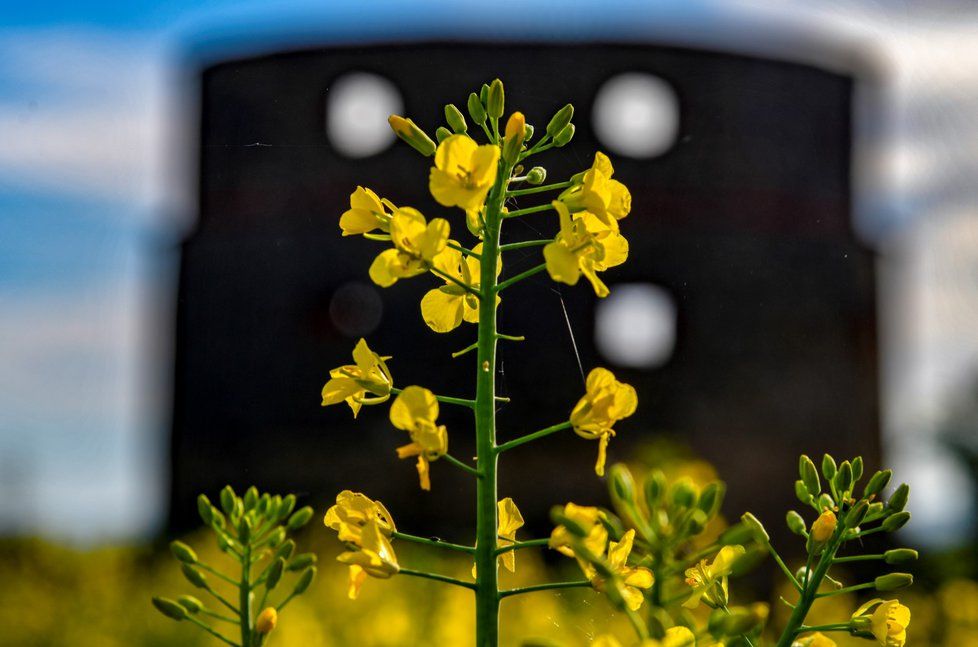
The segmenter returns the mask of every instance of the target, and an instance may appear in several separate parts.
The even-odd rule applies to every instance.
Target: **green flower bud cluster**
[[[204,524],[213,531],[220,550],[238,563],[234,576],[201,561],[196,551],[179,539],[170,543],[170,550],[187,581],[213,599],[218,606],[213,609],[196,597],[184,595],[175,599],[154,597],[152,603],[162,614],[176,621],[188,621],[227,643],[258,647],[263,644],[268,634],[256,630],[256,620],[262,612],[274,617],[294,598],[308,589],[316,574],[316,557],[313,553],[295,554],[296,542],[288,536],[306,525],[313,517],[313,509],[308,506],[296,509],[297,499],[292,493],[284,496],[260,492],[252,486],[240,497],[229,485],[219,493],[218,506],[202,493],[197,500],[198,512]],[[212,618],[236,625],[240,633],[240,642],[230,639],[208,623]],[[277,605],[268,604],[270,593],[280,588],[286,575],[291,576],[291,586]],[[231,586],[234,594],[225,593]]]

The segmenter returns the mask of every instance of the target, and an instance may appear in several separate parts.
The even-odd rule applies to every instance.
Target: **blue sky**
[[[972,117],[978,109],[978,17],[934,3],[925,8],[889,10],[879,2],[771,3],[720,1],[605,4],[546,1],[498,6],[443,2],[179,2],[59,2],[10,4],[0,18],[0,319],[0,530],[18,528],[84,540],[148,535],[159,525],[164,497],[166,394],[174,260],[161,252],[184,232],[193,202],[173,155],[188,134],[176,66],[185,52],[235,42],[262,48],[401,31],[412,34],[459,36],[499,19],[496,33],[601,37],[650,35],[662,42],[699,45],[779,56],[806,56],[784,34],[809,33],[822,43],[863,43],[883,72],[881,113],[871,114],[857,138],[857,225],[884,254],[881,278],[885,432],[892,459],[916,474],[922,514],[934,509],[929,527],[940,533],[944,519],[964,515],[967,501],[949,510],[941,495],[961,483],[933,443],[934,420],[978,358],[973,322],[978,318],[978,228],[976,219],[978,156]],[[927,462],[913,459],[930,451]]]

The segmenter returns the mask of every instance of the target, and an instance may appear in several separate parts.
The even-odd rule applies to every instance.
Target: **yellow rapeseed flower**
[[[812,524],[811,533],[812,540],[817,543],[825,543],[831,538],[835,531],[837,526],[837,518],[835,514],[832,510],[826,509],[821,514]]]
[[[360,543],[363,528],[370,522],[375,522],[382,533],[389,537],[396,529],[392,517],[385,507],[381,502],[372,500],[361,493],[356,493],[349,490],[344,490],[337,495],[335,504],[328,509],[324,518],[324,524],[338,533],[339,540],[345,542]]]
[[[642,590],[650,588],[654,582],[654,575],[648,568],[629,566],[627,560],[632,550],[635,533],[633,528],[624,533],[620,542],[609,541],[607,553],[607,565],[619,580],[617,584],[622,597],[629,609],[634,611],[641,607],[644,601]],[[588,576],[596,590],[603,591],[607,583],[597,575],[593,567]]]
[[[552,205],[559,215],[560,230],[552,243],[545,245],[543,252],[548,272],[553,280],[575,286],[582,274],[589,280],[597,296],[606,297],[610,291],[595,273],[622,264],[628,258],[628,242],[618,231],[617,226],[610,227],[591,212],[581,211],[572,216],[564,202],[554,201]]]
[[[614,170],[609,158],[601,152],[596,152],[592,167],[581,176],[575,184],[563,192],[559,199],[573,211],[587,210],[592,213],[607,226],[617,229],[617,220],[621,220],[629,214],[631,207],[631,195],[626,186],[612,177]]]
[[[463,320],[470,323],[477,323],[479,316],[479,298],[465,290],[457,284],[447,279],[445,285],[427,292],[421,302],[421,310],[425,322],[432,330],[442,333],[448,332],[458,327]],[[480,262],[475,257],[464,255],[456,249],[448,247],[434,259],[434,267],[444,273],[478,291],[480,287]],[[477,254],[481,254],[483,244],[478,244],[473,250]],[[501,269],[502,261],[497,261],[497,277]],[[497,294],[497,304],[500,299]]]
[[[605,513],[596,507],[580,506],[573,503],[568,503],[561,512],[564,517],[584,532],[584,537],[580,537],[563,525],[559,525],[554,528],[549,539],[548,546],[569,557],[575,558],[586,575],[593,568],[585,557],[604,555],[608,541],[608,532],[602,522],[606,517]],[[575,553],[575,548],[578,544],[587,551],[587,555],[582,556]]]
[[[819,632],[817,632],[794,641],[791,647],[836,647],[836,643],[830,638]]]
[[[457,206],[467,211],[480,209],[496,178],[500,153],[499,147],[491,144],[479,145],[467,135],[453,135],[448,137],[439,144],[435,154],[435,166],[430,169],[429,190],[438,203],[446,207]]]
[[[376,229],[386,233],[390,231],[391,214],[398,208],[388,200],[379,198],[375,192],[368,188],[358,186],[350,197],[350,209],[342,214],[339,223],[343,236],[355,235],[368,233]]]
[[[398,395],[391,407],[390,420],[395,427],[408,432],[412,441],[410,444],[397,448],[399,458],[418,456],[417,466],[422,490],[430,490],[430,463],[448,451],[448,438],[445,426],[436,423],[439,411],[439,407],[436,397],[430,390],[417,386],[409,386]]]
[[[687,627],[677,626],[666,630],[664,637],[660,640],[648,638],[639,643],[637,647],[695,647],[696,643],[695,635]],[[605,634],[597,637],[591,644],[591,647],[622,647],[622,643],[620,642],[612,635]]]
[[[887,600],[875,599],[865,603],[851,615],[855,625],[861,629],[867,626],[882,647],[903,647],[906,642],[906,630],[910,622],[911,614],[909,608],[903,605],[897,600]]]
[[[365,340],[360,338],[353,351],[354,365],[345,365],[329,371],[331,379],[322,388],[322,406],[327,406],[346,401],[356,417],[362,405],[378,404],[389,400],[392,384],[392,377],[385,361],[391,358],[380,356],[369,348]],[[367,393],[376,396],[368,398]]]
[[[349,584],[348,595],[350,599],[356,599],[363,581],[369,576],[383,579],[387,579],[400,571],[396,556],[388,538],[381,531],[379,525],[376,521],[370,520],[363,527],[359,543],[356,550],[350,550],[342,553],[336,558],[339,562],[349,565]]]
[[[723,547],[709,564],[705,559],[700,561],[696,566],[685,571],[686,583],[693,588],[692,594],[682,605],[687,608],[696,608],[702,600],[714,609],[726,603],[728,596],[728,577],[736,560],[745,553],[745,549],[740,545]]]
[[[518,508],[512,498],[507,497],[497,502],[498,514],[498,547],[502,548],[513,545],[516,540],[516,531],[524,525],[524,520]],[[506,569],[515,573],[515,551],[508,551],[500,556]]]
[[[586,392],[573,409],[570,418],[575,433],[584,438],[599,440],[598,456],[595,467],[596,474],[603,477],[608,442],[615,433],[613,427],[619,420],[629,417],[635,412],[637,405],[637,396],[634,388],[627,384],[617,381],[611,371],[603,368],[595,368],[589,374],[586,381]]]
[[[266,635],[276,628],[278,616],[276,609],[273,607],[267,607],[260,612],[255,621],[255,630],[262,635]]]
[[[435,218],[428,222],[418,210],[410,207],[402,207],[393,212],[390,222],[390,233],[394,247],[384,251],[374,260],[369,269],[370,278],[377,284],[383,287],[389,287],[399,279],[415,276],[425,272],[430,268],[435,257],[446,248],[450,230],[449,222],[441,218]]]

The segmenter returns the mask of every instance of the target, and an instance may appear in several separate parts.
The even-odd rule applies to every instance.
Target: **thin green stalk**
[[[810,575],[798,601],[775,647],[790,647],[795,636],[800,632],[809,611],[816,598],[819,586],[832,565],[834,556],[842,542],[846,529],[841,522],[835,533],[824,550],[815,569]]]
[[[862,590],[875,588],[875,583],[870,582],[846,587],[816,594],[816,598],[823,598]]]
[[[442,271],[435,267],[430,267],[428,271],[458,286],[468,293],[475,296],[481,300],[482,294],[480,291],[458,279]]]
[[[523,587],[500,591],[498,596],[502,599],[510,596],[539,591],[548,590],[585,587],[591,586],[590,580],[584,580],[548,583]]]
[[[198,561],[195,565],[200,568],[212,574],[230,584],[237,587],[239,583],[226,575],[204,563]]]
[[[541,264],[521,273],[502,282],[495,286],[493,290],[498,293],[516,283],[532,276],[546,270],[546,263]]]
[[[571,186],[571,181],[565,181],[563,182],[526,188],[507,192],[507,197],[515,197],[534,194],[549,191],[567,188]]]
[[[765,542],[769,551],[782,571],[798,592],[802,592],[803,588],[801,584],[797,580],[794,575],[774,548],[769,542]]]
[[[541,239],[535,240],[524,241],[506,244],[500,246],[500,251],[504,252],[526,248],[530,247],[543,246],[553,242],[553,239]]]
[[[234,618],[221,614],[211,610],[205,607],[200,609],[200,613],[206,615],[215,619],[237,625],[238,624],[238,620]]]
[[[549,538],[541,538],[543,539],[538,539],[522,541],[506,546],[500,547],[495,550],[496,554],[500,555],[507,552],[525,549],[527,548],[547,546],[549,542]]]
[[[471,409],[475,407],[476,401],[469,399],[445,396],[440,395],[436,395],[436,400],[441,403],[450,404],[466,407]],[[395,395],[400,394],[403,390],[403,389],[391,387],[391,393]]]
[[[859,555],[843,557],[837,557],[833,559],[836,564],[864,561],[879,560],[886,558],[884,554],[868,554],[866,555]]]
[[[251,548],[250,544],[245,544],[245,555],[242,564],[242,568],[241,581],[239,586],[240,592],[239,600],[240,604],[240,609],[239,613],[241,630],[241,644],[245,647],[250,647],[252,640],[253,623],[252,612],[252,601],[250,575],[251,561]]]
[[[519,158],[521,161],[537,153],[553,146],[551,145],[544,148],[545,144],[550,138],[549,134],[545,133],[532,147],[521,154]]]
[[[476,589],[476,584],[437,574],[402,568],[398,572],[399,574],[422,578],[429,579],[470,589]]]
[[[447,244],[447,247],[454,249],[460,252],[464,255],[473,257],[477,260],[481,259],[480,254],[470,249],[464,247],[453,242],[449,241]]]
[[[403,541],[407,541],[461,552],[474,553],[474,547],[461,545],[443,541],[439,539],[431,539],[394,531],[392,537]]]
[[[521,445],[572,427],[570,421],[566,421],[518,438],[496,446],[495,451],[497,454],[512,449]]]
[[[836,623],[832,624],[819,625],[811,626],[803,625],[798,629],[798,633],[813,631],[849,631],[852,626],[848,623]]]
[[[500,333],[496,333],[496,337],[498,340],[502,340],[518,342],[525,341],[525,336],[519,336],[509,335]]]
[[[469,352],[478,348],[478,342],[474,342],[460,351],[453,352],[451,356],[453,359],[463,355]]]
[[[553,209],[553,205],[549,204],[535,206],[513,211],[503,214],[503,218],[509,219],[510,218],[536,213]]]
[[[233,604],[212,588],[208,585],[204,589],[230,610],[236,614],[240,613],[239,609],[233,605]]]
[[[443,454],[441,457],[453,465],[481,479],[482,473],[477,469],[470,466],[449,454]]]
[[[225,643],[234,647],[241,647],[235,642],[221,634],[205,623],[192,615],[188,615],[186,619],[197,625],[211,635]]]
[[[475,563],[477,568],[476,591],[476,647],[496,647],[498,643],[498,613],[499,609],[498,578],[495,550],[498,524],[497,511],[497,455],[495,451],[495,414],[496,328],[497,306],[495,298],[479,299],[477,378],[475,417],[477,452],[477,468],[483,477],[477,480],[477,521]],[[505,187],[511,172],[511,166],[501,159],[496,179],[486,204],[482,257],[480,261],[480,285],[487,295],[495,295],[497,280],[496,273],[499,254],[499,243]]]

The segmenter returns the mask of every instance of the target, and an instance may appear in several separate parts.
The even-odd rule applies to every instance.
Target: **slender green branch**
[[[644,622],[638,614],[626,605],[623,608],[640,641],[646,641],[649,637],[648,630]]]
[[[457,405],[469,408],[474,408],[475,404],[476,404],[474,400],[469,399],[445,396],[440,395],[436,395],[436,400],[441,403]],[[395,395],[400,394],[403,390],[403,389],[391,387],[391,393]]]
[[[506,244],[500,246],[500,251],[509,251],[538,246],[543,246],[553,242],[553,239],[541,239],[537,240],[530,240]]]
[[[462,552],[471,553],[475,551],[474,547],[456,544],[437,539],[431,539],[400,532],[394,530],[392,537],[400,540],[412,542],[430,546]]]
[[[429,579],[474,590],[476,589],[476,584],[467,582],[443,575],[409,569],[401,568],[399,574],[422,578]]]
[[[495,141],[492,134],[487,126],[486,121],[483,121],[481,125],[482,129],[486,136],[489,143],[495,143]]]
[[[499,591],[499,597],[501,598],[533,592],[546,590],[587,587],[591,586],[590,580],[584,580],[548,583]]]
[[[521,341],[525,341],[525,336],[517,336],[497,333],[495,338],[502,340],[513,341],[517,342]]]
[[[219,613],[203,607],[199,612],[203,614],[218,620],[237,625],[239,621],[236,619]]]
[[[880,526],[875,528],[874,528],[863,531],[849,535],[844,539],[847,541],[858,538],[861,538],[866,536],[884,531],[884,527]]]
[[[458,286],[468,293],[473,295],[481,299],[483,294],[480,291],[458,279],[446,273],[435,267],[430,267],[428,271]]]
[[[498,293],[518,282],[535,275],[547,269],[546,263],[541,264],[523,272],[500,283],[495,286],[494,291]]]
[[[479,478],[482,478],[482,473],[478,470],[468,465],[462,461],[446,453],[440,457],[444,459],[453,465]]]
[[[239,600],[240,600],[240,610],[239,610],[241,633],[241,644],[247,647],[251,645],[252,641],[253,620],[252,609],[253,597],[251,589],[250,573],[251,567],[251,548],[250,544],[246,544],[245,549],[245,557],[242,563],[242,569]]]
[[[523,209],[516,210],[503,214],[503,218],[507,219],[554,209],[550,203],[544,205],[540,205]]]
[[[196,566],[212,574],[230,584],[236,587],[239,586],[239,582],[236,581],[210,566],[202,562],[196,562]]]
[[[846,587],[822,593],[817,593],[815,597],[818,598],[823,598],[854,592],[856,591],[875,588],[875,583],[871,582]]]
[[[812,631],[849,631],[852,626],[848,623],[833,623],[835,624],[830,624],[810,626],[803,625],[796,630],[796,634]]]
[[[204,589],[230,610],[236,614],[240,614],[240,610],[237,607],[208,585]]]
[[[497,556],[507,552],[529,548],[547,546],[549,542],[549,538],[542,538],[531,540],[522,541],[506,546],[497,548],[495,552]]]
[[[552,143],[549,147],[546,143],[550,138],[549,134],[544,134],[531,148],[523,152],[519,157],[521,161],[537,153],[542,152],[552,147]]]
[[[885,554],[868,554],[866,555],[859,555],[843,557],[836,557],[832,560],[837,564],[863,561],[880,560],[885,558]]]
[[[567,188],[571,186],[571,181],[565,181],[563,182],[526,188],[507,192],[507,197],[515,197],[534,194],[549,191]]]
[[[571,428],[571,423],[566,421],[518,438],[496,446],[495,451],[497,454],[514,448],[524,444],[566,429]]]
[[[461,350],[452,353],[452,359],[457,358],[469,352],[478,348],[478,342],[473,342],[473,343]]]
[[[481,257],[480,254],[462,246],[449,241],[447,244],[448,247],[456,250],[460,252],[464,255],[472,257],[480,261]]]
[[[798,582],[794,575],[787,566],[781,557],[770,543],[771,542],[765,542],[770,553],[782,571],[799,593],[802,592],[804,587]]]
[[[191,615],[187,615],[186,619],[197,625],[211,635],[225,643],[234,647],[240,647],[237,643],[226,637],[199,619]]]

